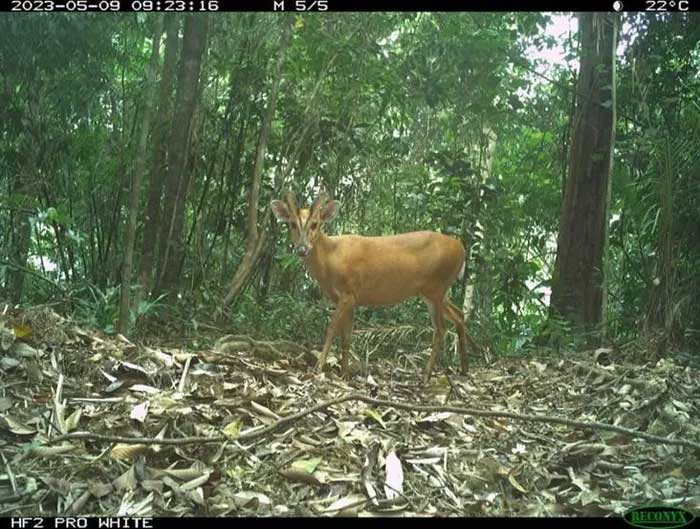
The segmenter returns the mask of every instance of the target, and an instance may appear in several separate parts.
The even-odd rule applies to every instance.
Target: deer
[[[322,191],[309,208],[297,208],[295,193],[286,192],[280,200],[272,200],[269,205],[278,222],[287,224],[293,250],[302,260],[311,277],[318,283],[323,294],[334,303],[335,309],[326,330],[324,344],[316,365],[316,372],[322,372],[335,339],[339,334],[342,356],[341,364],[344,375],[348,375],[348,361],[355,306],[392,306],[411,298],[420,297],[428,306],[434,330],[431,354],[423,372],[422,385],[428,384],[444,340],[446,318],[453,323],[457,331],[461,373],[466,374],[468,366],[466,345],[467,339],[473,344],[465,329],[464,316],[461,310],[448,299],[448,292],[453,283],[464,274],[466,253],[463,244],[456,238],[435,231],[418,231],[386,236],[339,235],[330,237],[323,232],[323,226],[332,221],[342,204]]]

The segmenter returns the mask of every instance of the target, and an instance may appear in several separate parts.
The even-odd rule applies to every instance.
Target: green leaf
[[[242,423],[240,419],[236,419],[225,426],[223,430],[224,435],[230,440],[234,440],[238,438],[241,429]]]
[[[314,458],[297,460],[292,463],[291,466],[293,469],[304,472],[308,474],[312,474],[323,459],[319,457]]]
[[[363,414],[377,423],[383,428],[387,428],[386,427],[381,415],[376,411],[372,409],[368,408],[364,410],[363,409]]]

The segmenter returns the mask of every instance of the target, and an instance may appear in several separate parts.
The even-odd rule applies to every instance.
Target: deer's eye
[[[296,231],[297,229],[297,228],[296,224],[290,223],[289,226],[291,230]]]
[[[312,230],[316,230],[318,226],[318,223],[317,222],[313,222],[310,226],[310,227]]]

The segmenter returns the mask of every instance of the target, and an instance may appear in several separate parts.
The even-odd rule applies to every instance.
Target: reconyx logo
[[[639,507],[626,512],[623,517],[625,521],[636,528],[655,529],[665,529],[678,528],[691,524],[695,517],[691,512],[679,508],[660,506]]]

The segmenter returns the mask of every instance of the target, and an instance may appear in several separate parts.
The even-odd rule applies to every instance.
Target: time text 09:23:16
[[[10,11],[35,12],[64,11],[74,12],[117,11],[151,11],[174,12],[207,12],[219,10],[219,0],[132,0],[128,1],[116,0],[11,0]]]

